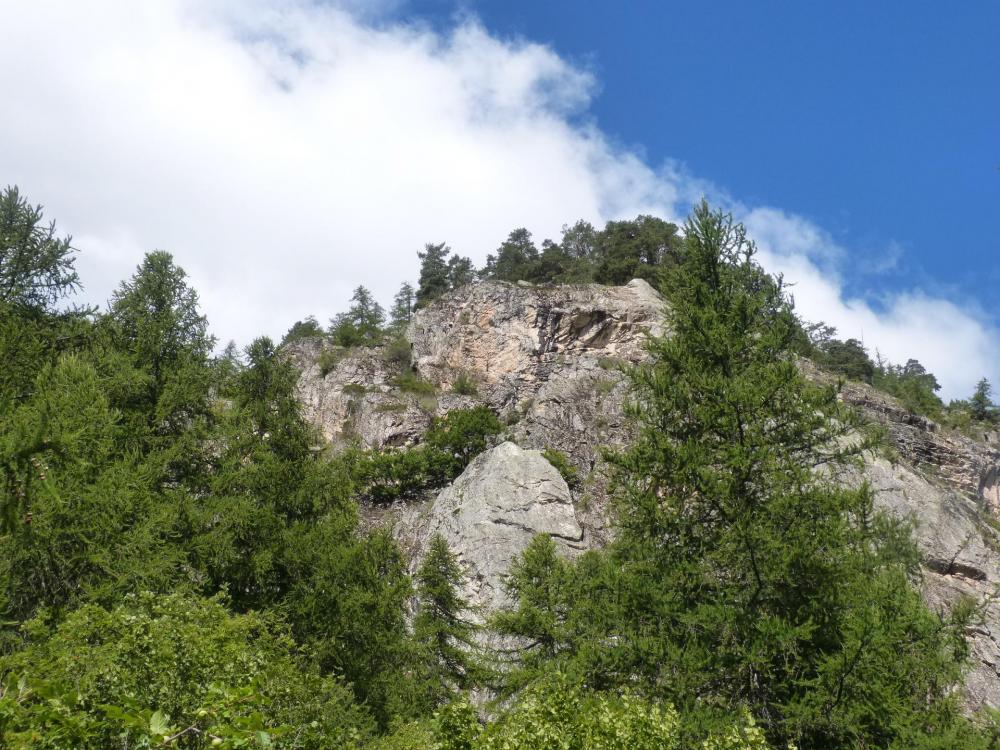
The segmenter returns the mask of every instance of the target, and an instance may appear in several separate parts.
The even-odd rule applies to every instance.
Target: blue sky
[[[940,378],[945,398],[967,396],[981,376],[1000,384],[998,235],[993,225],[1000,202],[999,6],[995,3],[859,2],[599,3],[419,0],[145,0],[123,12],[120,0],[38,0],[6,4],[0,26],[0,184],[16,184],[75,240],[86,301],[102,304],[150,249],[167,249],[188,272],[217,337],[245,344],[261,333],[277,337],[307,314],[325,320],[345,308],[355,286],[365,284],[386,304],[402,281],[417,279],[417,251],[427,242],[445,242],[480,265],[514,227],[527,227],[540,242],[581,217],[596,223],[648,212],[681,222],[691,203],[704,195],[745,223],[761,249],[761,264],[789,280],[801,315],[828,322],[897,364],[915,356]]]
[[[1000,302],[1000,170],[1000,4],[993,2],[798,2],[771,0],[717,2],[566,2],[452,2],[417,0],[403,7],[402,13],[447,26],[457,14],[474,12],[492,32],[543,42],[595,73],[601,87],[588,113],[613,137],[643,150],[649,161],[677,160],[746,203],[780,206],[824,226],[851,253],[849,284],[856,293],[918,284],[977,302],[992,315]]]

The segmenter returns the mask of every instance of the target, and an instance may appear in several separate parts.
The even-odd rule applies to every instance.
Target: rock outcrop
[[[628,392],[618,366],[643,360],[646,335],[664,332],[663,300],[646,282],[634,281],[622,288],[591,285],[555,287],[495,282],[475,284],[452,293],[417,314],[407,331],[413,370],[438,389],[435,397],[402,393],[393,383],[401,369],[376,348],[327,358],[327,372],[319,368],[320,343],[297,343],[290,353],[303,370],[298,389],[307,416],[331,441],[352,437],[373,448],[417,442],[433,415],[480,402],[504,416],[510,440],[477,457],[449,489],[419,505],[370,512],[376,522],[389,515],[416,564],[427,538],[436,531],[443,533],[469,574],[467,595],[477,604],[492,607],[503,603],[502,578],[509,564],[537,531],[551,534],[567,553],[603,544],[609,538],[600,446],[626,444],[630,435],[623,407]],[[947,432],[929,420],[906,412],[895,400],[863,384],[848,383],[841,397],[869,418],[884,425],[896,459],[873,458],[853,481],[867,480],[876,491],[878,503],[892,513],[912,520],[924,563],[923,591],[930,606],[946,610],[965,595],[986,603],[983,622],[968,632],[973,656],[964,694],[969,707],[1000,706],[1000,608],[991,601],[1000,579],[1000,455],[995,442],[978,442]],[[565,453],[587,481],[574,495],[553,467],[535,449],[555,448]],[[461,376],[476,383],[476,396],[460,396],[450,391]],[[805,365],[808,375],[821,380],[825,376]]]
[[[548,534],[567,555],[585,548],[584,531],[578,522],[568,486],[557,470],[537,451],[522,449],[512,442],[504,442],[478,456],[453,483],[415,514],[404,516],[399,523],[406,526],[406,534],[414,537],[422,550],[433,534],[442,534],[464,570],[466,583],[463,593],[477,613],[494,610],[508,603],[502,580],[513,560],[520,555],[537,533]]]

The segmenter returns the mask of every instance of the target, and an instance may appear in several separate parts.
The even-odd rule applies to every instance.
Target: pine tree
[[[498,249],[496,255],[489,255],[485,266],[481,273],[486,278],[505,281],[534,280],[539,254],[537,247],[533,244],[531,232],[523,228],[518,228],[510,232],[508,237]]]
[[[215,339],[208,334],[208,322],[199,309],[197,292],[188,285],[185,271],[174,263],[171,255],[164,251],[155,251],[147,254],[131,279],[122,283],[113,295],[105,325],[115,348],[130,360],[142,385],[123,394],[119,406],[125,411],[140,441],[147,440],[150,435],[164,437],[179,434],[191,425],[191,420],[207,412],[211,373],[209,357]]]
[[[456,255],[452,255],[448,262],[449,284],[449,290],[457,289],[474,281],[476,272],[471,260],[467,257]]]
[[[977,384],[975,391],[969,401],[971,414],[975,420],[987,423],[992,423],[998,421],[997,409],[991,398],[992,386],[986,378],[982,378]]]
[[[965,648],[960,610],[949,623],[929,611],[911,584],[920,560],[907,529],[874,508],[871,488],[837,482],[839,469],[858,465],[860,451],[875,445],[855,416],[839,403],[834,388],[811,385],[801,374],[791,348],[801,333],[780,279],[771,278],[757,264],[743,228],[701,204],[687,223],[679,267],[665,278],[670,335],[650,341],[651,362],[630,371],[635,396],[629,410],[638,431],[632,448],[609,456],[614,469],[616,538],[606,554],[583,556],[569,574],[537,550],[515,570],[513,594],[520,604],[503,630],[544,646],[563,667],[598,689],[635,687],[677,706],[685,722],[685,742],[693,746],[726,722],[734,707],[747,707],[777,748],[792,742],[804,748],[911,746],[971,732],[949,695],[960,674]],[[529,653],[521,667],[541,671]]]
[[[415,291],[412,285],[408,282],[404,282],[400,287],[393,299],[393,305],[390,311],[390,327],[393,331],[402,332],[410,322],[414,310],[415,298]]]
[[[423,252],[417,252],[421,263],[416,298],[416,307],[420,309],[450,290],[451,284],[448,263],[446,259],[451,250],[443,243],[437,244],[427,243]]]
[[[614,459],[621,491],[616,501],[618,536],[612,555],[621,567],[626,592],[618,678],[640,675],[695,716],[713,701],[748,706],[778,744],[793,741],[805,747],[883,746],[905,726],[925,726],[923,715],[938,715],[941,727],[953,718],[947,693],[959,674],[960,631],[947,628],[925,608],[910,583],[918,557],[905,529],[875,510],[868,486],[850,487],[816,474],[816,466],[838,467],[856,462],[857,449],[872,444],[858,437],[859,421],[838,403],[834,389],[817,387],[804,380],[791,353],[798,327],[780,279],[771,278],[756,263],[744,229],[702,203],[687,223],[681,266],[666,279],[670,336],[652,341],[653,364],[632,371],[636,399],[630,410],[640,429],[635,446]]]
[[[382,326],[385,320],[384,310],[366,287],[360,286],[355,289],[351,298],[352,305],[346,313],[341,313],[331,321],[331,333],[334,343],[341,346],[374,346],[382,341]]]
[[[417,590],[418,612],[414,621],[414,636],[427,654],[432,692],[443,699],[454,688],[465,689],[477,668],[473,654],[476,626],[462,618],[468,607],[458,590],[462,582],[462,572],[456,558],[441,535],[437,533],[431,540],[427,553],[417,574]]]
[[[54,222],[43,223],[42,207],[30,205],[15,186],[9,186],[0,193],[0,304],[44,309],[79,288],[79,278],[74,266],[75,259],[70,237],[58,238]]]

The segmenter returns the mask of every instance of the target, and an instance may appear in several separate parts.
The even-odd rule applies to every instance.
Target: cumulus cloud
[[[311,313],[323,319],[344,308],[352,287],[362,282],[387,301],[401,281],[416,277],[416,253],[426,241],[444,241],[479,263],[515,226],[526,226],[541,237],[556,236],[563,223],[655,213],[676,220],[709,187],[673,164],[651,166],[639,153],[612,142],[587,114],[598,81],[542,44],[498,38],[471,19],[445,31],[390,20],[395,1],[333,5],[299,0],[146,0],[125,6],[113,1],[38,0],[6,6],[0,33],[0,81],[6,115],[0,119],[0,181],[17,184],[74,235],[89,299],[102,302],[150,248],[167,248],[190,273],[217,335],[245,342],[261,332],[279,336],[293,321]],[[829,321],[851,336],[864,325],[866,342],[895,359],[918,355],[954,395],[970,391],[973,381],[988,370],[997,335],[967,310],[917,291],[873,303],[845,298],[835,269],[850,256],[814,224],[772,208],[739,208],[773,267],[798,283],[796,298],[806,316]]]

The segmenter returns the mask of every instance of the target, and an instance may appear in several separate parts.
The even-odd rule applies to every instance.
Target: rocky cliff
[[[298,342],[290,352],[302,371],[298,389],[306,416],[333,443],[354,439],[371,448],[416,443],[434,415],[479,403],[492,407],[507,423],[507,440],[478,457],[450,487],[423,502],[400,507],[365,509],[373,522],[392,522],[416,566],[425,542],[433,532],[443,532],[468,574],[466,594],[476,606],[488,609],[504,603],[502,580],[508,566],[536,532],[550,533],[567,554],[605,543],[609,537],[600,446],[627,443],[630,431],[622,410],[626,393],[619,365],[642,360],[646,335],[664,333],[663,300],[647,283],[636,280],[623,287],[585,286],[548,287],[490,282],[464,287],[416,314],[407,332],[412,367],[426,385],[417,393],[399,386],[400,352],[376,349],[324,353],[320,341]],[[912,519],[924,562],[923,591],[930,605],[945,609],[965,594],[986,603],[984,621],[969,632],[973,656],[965,687],[968,706],[1000,706],[1000,608],[991,601],[1000,573],[1000,454],[991,444],[948,433],[931,421],[907,413],[892,399],[867,386],[851,383],[842,389],[842,397],[870,419],[884,424],[895,456],[870,459],[862,476],[847,477],[844,481],[870,481],[881,505],[898,516]],[[584,480],[573,490],[538,451],[552,447],[566,454]],[[461,382],[466,396],[452,391]],[[825,377],[806,365],[811,377]]]

